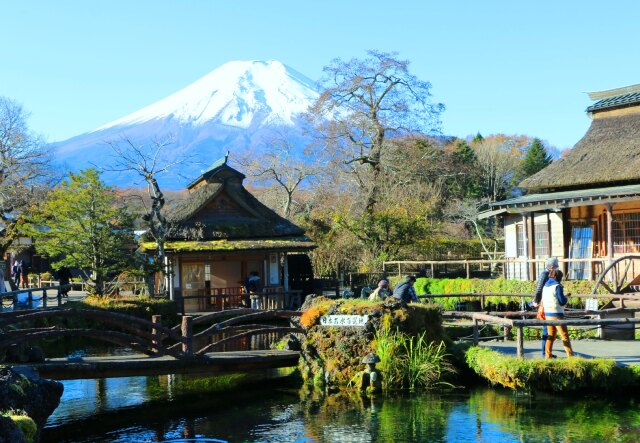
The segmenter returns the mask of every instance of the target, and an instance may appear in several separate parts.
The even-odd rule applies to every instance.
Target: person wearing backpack
[[[545,284],[542,293],[542,303],[544,307],[544,313],[546,320],[561,320],[565,318],[564,313],[564,307],[568,301],[564,293],[563,287],[561,283],[564,274],[558,269],[554,269],[549,272],[549,279]],[[547,325],[548,333],[545,350],[545,357],[549,359],[553,358],[552,351],[557,332],[559,331],[562,339],[565,351],[568,357],[574,356],[574,354],[568,334],[567,327],[564,325],[559,326]]]

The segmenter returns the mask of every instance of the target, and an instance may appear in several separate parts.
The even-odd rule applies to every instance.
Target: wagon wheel
[[[600,286],[604,287],[610,294],[620,294],[628,291],[630,286],[640,284],[640,275],[636,275],[628,282],[628,272],[634,260],[640,260],[640,255],[629,255],[614,260],[611,264],[606,267],[597,280],[592,291],[592,294],[596,294]]]

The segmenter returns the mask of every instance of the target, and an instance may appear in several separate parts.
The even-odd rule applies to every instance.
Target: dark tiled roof
[[[587,112],[591,112],[614,108],[619,107],[628,106],[636,104],[640,104],[640,92],[634,92],[630,93],[622,94],[600,100],[595,103],[587,108]]]

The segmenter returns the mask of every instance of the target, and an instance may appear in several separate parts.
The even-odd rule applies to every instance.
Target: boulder
[[[29,376],[21,374],[6,366],[0,366],[0,410],[20,410],[25,412],[36,424],[39,430],[44,426],[48,418],[58,406],[63,392],[63,386],[60,382],[43,379],[33,376]]]

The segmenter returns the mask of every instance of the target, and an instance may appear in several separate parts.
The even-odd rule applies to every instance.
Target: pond
[[[61,405],[50,419],[43,433],[43,442],[136,442],[193,441],[260,442],[504,442],[640,442],[640,411],[634,399],[589,399],[542,395],[530,396],[485,388],[414,395],[377,396],[373,401],[351,393],[327,396],[297,388],[285,379],[261,378],[232,392],[221,393],[219,388],[235,378],[197,379],[163,376],[65,382],[65,392]]]

